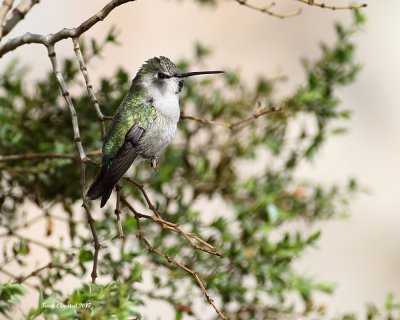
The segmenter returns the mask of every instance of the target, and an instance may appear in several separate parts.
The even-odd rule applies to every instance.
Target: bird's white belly
[[[143,157],[150,157],[155,156],[163,149],[170,144],[175,133],[177,128],[177,123],[167,122],[163,119],[157,118],[147,131],[144,136],[141,142],[143,153]]]
[[[142,157],[147,158],[158,155],[157,154],[162,150],[169,145],[177,129],[177,125],[180,115],[178,97],[174,95],[170,97],[164,97],[158,101],[154,101],[154,105],[157,111],[157,116],[154,122],[150,126],[143,137],[141,143],[142,153]]]

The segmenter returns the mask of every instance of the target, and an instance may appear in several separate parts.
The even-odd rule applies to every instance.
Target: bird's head
[[[223,71],[205,71],[181,73],[173,62],[169,58],[162,56],[158,57],[155,57],[148,60],[141,67],[133,81],[140,85],[145,89],[151,92],[151,93],[163,96],[167,94],[179,94],[182,89],[184,79],[191,76],[207,74],[214,74],[223,73]]]

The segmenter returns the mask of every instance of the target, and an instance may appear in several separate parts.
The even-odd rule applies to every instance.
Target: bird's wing
[[[126,133],[124,142],[118,151],[116,156],[108,167],[105,175],[105,179],[109,181],[110,185],[113,186],[116,184],[129,168],[138,155],[138,144],[145,131],[145,129],[136,124]]]
[[[115,157],[108,166],[103,166],[100,172],[86,194],[90,199],[95,199],[103,195],[113,188],[114,186],[122,177],[129,168],[138,155],[138,144],[145,131],[146,130],[135,123],[127,132],[123,144],[119,149]]]
[[[141,138],[157,116],[156,111],[152,104],[152,100],[140,91],[136,91],[132,88],[124,99],[113,118],[113,120],[107,133],[103,146],[103,150],[102,167],[86,194],[88,198],[93,200],[102,197],[101,208],[105,205],[111,193],[114,186],[128,169],[137,157],[139,152],[138,144]]]
[[[119,145],[120,147],[114,148],[114,154],[111,159],[109,155],[105,157],[109,159],[103,159],[103,166],[106,171],[107,180],[109,180],[112,188],[116,184],[123,175],[129,168],[138,155],[138,145],[139,141],[156,117],[156,113],[151,100],[146,100],[141,103],[132,103],[132,98],[129,103],[124,103],[121,111],[117,113],[116,121],[112,123],[110,130],[118,133],[112,136],[117,140],[111,141],[114,138],[106,139],[105,144],[107,149],[107,145]],[[122,127],[130,128],[123,137],[123,131],[117,129],[112,129],[113,125],[119,122],[126,122]]]

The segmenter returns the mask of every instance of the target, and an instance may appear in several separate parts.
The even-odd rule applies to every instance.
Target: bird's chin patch
[[[178,87],[176,93],[177,94],[181,93],[181,92],[183,88],[183,84],[184,80],[179,80],[178,85]]]

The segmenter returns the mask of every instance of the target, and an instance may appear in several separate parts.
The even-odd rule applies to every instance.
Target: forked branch
[[[181,113],[180,119],[185,120],[192,120],[203,124],[221,126],[232,130],[237,128],[251,121],[253,121],[260,117],[271,113],[278,112],[282,110],[282,107],[269,107],[265,108],[262,108],[256,111],[250,116],[246,118],[230,123],[219,121],[210,120],[202,118],[196,116],[188,115]]]
[[[318,3],[313,0],[294,0],[311,6],[319,7],[324,9],[337,10],[351,10],[355,9],[366,8],[368,5],[365,3],[357,4],[353,4],[342,6],[326,5],[328,4],[322,3]]]
[[[233,0],[241,5],[246,7],[250,9],[258,11],[280,19],[284,19],[294,17],[299,15],[302,11],[301,7],[295,11],[287,13],[281,14],[274,11],[271,9],[277,4],[274,2],[270,2],[266,7],[260,7],[252,4],[247,0]],[[319,7],[324,9],[339,10],[350,10],[362,8],[368,7],[366,3],[358,4],[353,4],[340,6],[328,5],[324,3],[318,3],[313,0],[294,0],[310,6]]]
[[[65,260],[61,263],[56,263],[50,262],[45,265],[38,268],[29,273],[28,275],[16,277],[16,278],[15,282],[19,284],[23,283],[24,282],[28,279],[32,277],[38,276],[43,270],[50,269],[60,269],[69,270],[66,266],[66,264],[72,260],[73,256],[74,255],[68,255]]]
[[[69,38],[79,38],[83,33],[87,31],[99,22],[104,20],[112,10],[121,5],[130,2],[137,1],[135,0],[112,0],[101,10],[96,14],[91,17],[79,25],[78,27],[70,29],[69,28],[65,28],[53,34],[43,35],[42,34],[26,33],[24,35],[8,40],[4,45],[0,46],[0,58],[5,54],[9,52],[14,50],[19,47],[26,44],[36,43],[41,44],[47,46],[53,45],[61,40]]]
[[[275,2],[270,2],[267,6],[263,7],[260,7],[250,4],[248,0],[234,0],[241,5],[251,9],[254,10],[261,12],[280,19],[284,19],[293,17],[297,16],[301,13],[301,9],[295,10],[297,11],[290,12],[283,14],[277,13],[271,9],[276,5]]]
[[[150,220],[158,224],[164,229],[166,229],[176,233],[182,235],[185,239],[194,249],[208,253],[222,258],[223,254],[217,251],[215,247],[195,234],[190,232],[186,232],[181,229],[180,226],[174,223],[167,221],[163,219],[158,215],[153,216],[141,213],[135,210],[133,206],[128,202],[125,196],[121,195],[121,200],[130,210],[132,212],[138,217]],[[198,241],[201,245],[196,244],[193,240]]]
[[[180,269],[186,272],[192,276],[204,294],[208,302],[214,309],[221,319],[225,320],[229,319],[219,310],[214,301],[209,294],[203,282],[197,273],[188,267],[180,263],[176,260],[157,249],[153,247],[147,239],[142,231],[141,227],[140,218],[146,218],[155,221],[161,221],[156,217],[151,217],[138,212],[132,205],[130,205],[126,198],[122,197],[123,203],[129,208],[136,218],[138,231],[137,236],[145,245],[149,251],[165,259],[170,263],[174,265]],[[167,225],[174,225],[174,224],[164,221],[161,223],[167,223]]]

